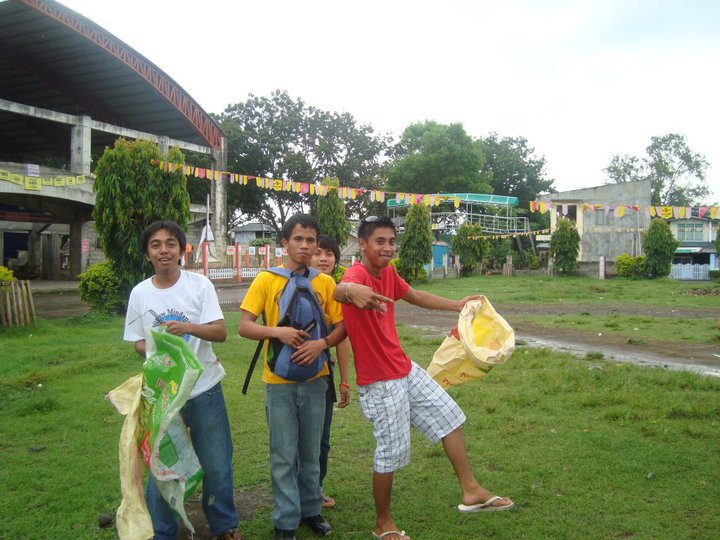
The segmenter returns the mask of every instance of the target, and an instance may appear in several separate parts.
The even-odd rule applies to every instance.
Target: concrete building
[[[85,17],[52,0],[0,0],[0,249],[3,264],[26,262],[23,267],[29,274],[49,279],[74,278],[94,260],[97,243],[90,226],[94,197],[91,169],[105,148],[121,137],[155,141],[165,154],[170,147],[211,156],[214,170],[224,170],[226,159],[225,137],[219,126],[175,81],[136,51]],[[211,183],[211,222],[222,251],[226,240],[226,183],[220,181]]]
[[[638,181],[618,184],[611,184],[595,187],[542,195],[537,199],[550,205],[551,231],[555,230],[558,220],[564,217],[574,222],[581,239],[580,252],[578,258],[580,270],[596,271],[600,257],[604,257],[606,262],[611,265],[619,254],[626,253],[635,256],[642,254],[642,237],[649,225],[650,220],[645,210],[651,203],[651,188],[650,181]]]
[[[700,280],[709,279],[709,270],[717,270],[719,266],[718,256],[715,243],[718,233],[718,220],[695,217],[668,220],[673,236],[680,241],[680,246],[676,249],[672,267],[671,276],[677,279],[690,280]]]

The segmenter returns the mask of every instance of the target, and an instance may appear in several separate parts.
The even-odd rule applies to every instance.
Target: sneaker
[[[322,507],[323,509],[332,508],[335,506],[336,502],[334,498],[324,495],[326,494],[321,494],[322,498]]]
[[[331,534],[333,530],[331,525],[320,515],[310,517],[302,518],[302,522],[312,529],[315,534],[319,536],[327,536]]]
[[[235,528],[223,532],[217,536],[217,540],[242,540],[242,536],[240,532]]]
[[[295,531],[293,530],[285,530],[279,529],[275,526],[274,533],[274,540],[296,540]]]

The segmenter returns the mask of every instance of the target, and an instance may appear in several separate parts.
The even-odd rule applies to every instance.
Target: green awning
[[[503,206],[517,206],[519,202],[518,198],[499,195],[472,193],[442,193],[438,194],[432,194],[432,196],[448,197],[448,202],[452,202],[455,198],[459,198],[461,203],[489,204]],[[395,198],[390,197],[386,199],[387,207],[406,206],[404,201],[398,203]]]

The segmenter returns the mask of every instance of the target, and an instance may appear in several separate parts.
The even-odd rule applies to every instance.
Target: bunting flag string
[[[679,219],[695,217],[713,219],[718,219],[720,212],[720,207],[716,206],[701,206],[697,207],[683,206],[669,206],[653,205],[646,207],[641,207],[637,205],[625,204],[616,204],[612,205],[596,203],[587,203],[583,202],[578,205],[584,211],[603,211],[606,217],[613,210],[615,215],[621,218],[630,210],[635,212],[644,211],[649,218],[659,217],[666,220],[675,218]],[[559,210],[563,216],[567,216],[569,204],[565,203],[556,204],[552,202],[538,201],[530,201],[529,206],[530,212],[536,212],[545,213],[552,210]]]
[[[73,187],[83,185],[87,183],[87,178],[83,175],[42,176],[31,176],[2,169],[0,169],[0,181],[6,181],[17,185],[28,191],[41,191],[45,187]]]
[[[226,178],[232,183],[247,185],[254,182],[258,188],[314,195],[325,196],[332,190],[336,192],[339,197],[344,199],[355,200],[366,193],[371,201],[384,202],[390,197],[399,205],[413,205],[424,204],[428,206],[438,206],[443,203],[452,203],[457,210],[461,205],[461,198],[438,195],[371,190],[341,186],[330,186],[308,182],[297,182],[292,180],[261,177],[161,161],[153,160],[152,163],[167,172],[181,171],[182,175],[218,181]],[[649,217],[660,217],[664,219],[694,217],[717,219],[720,212],[720,206],[701,206],[697,208],[681,206],[656,206],[642,207],[631,204],[616,204],[612,205],[582,202],[579,206],[584,210],[604,211],[606,218],[611,210],[619,217],[623,217],[628,210],[636,212],[644,210]],[[570,204],[566,202],[557,204],[555,202],[537,201],[529,201],[529,211],[543,213],[557,209],[564,216],[568,216]],[[25,189],[39,189],[32,180],[29,184],[24,176]],[[20,183],[18,178],[3,178],[0,170],[0,180],[8,180]]]
[[[184,175],[202,179],[217,180],[228,179],[230,183],[237,183],[243,185],[247,185],[254,182],[258,188],[322,196],[326,196],[331,190],[335,191],[340,198],[354,200],[366,193],[371,201],[384,203],[388,196],[394,197],[398,204],[438,206],[442,203],[452,203],[455,208],[459,208],[461,204],[460,197],[411,193],[398,193],[340,186],[330,186],[308,182],[298,182],[290,180],[269,178],[210,169],[156,160],[150,162],[166,172],[174,172],[179,171]]]

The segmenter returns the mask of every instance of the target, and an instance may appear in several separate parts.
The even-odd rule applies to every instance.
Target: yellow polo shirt
[[[262,313],[265,326],[276,326],[280,318],[280,298],[287,281],[284,277],[268,272],[260,272],[254,279],[240,307],[240,309],[251,313],[259,317]],[[311,280],[311,286],[325,315],[328,326],[341,322],[343,318],[340,304],[334,300],[333,295],[335,287],[335,282],[330,276],[321,273]],[[295,383],[278,376],[271,371],[268,362],[268,352],[269,342],[264,345],[264,365],[262,378],[263,382],[270,384],[280,384]],[[321,371],[315,378],[330,374],[326,362]]]

